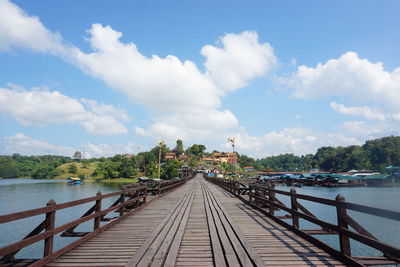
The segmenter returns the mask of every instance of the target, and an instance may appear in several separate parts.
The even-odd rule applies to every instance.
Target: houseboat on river
[[[71,177],[67,179],[68,184],[73,185],[77,185],[82,184],[82,180],[80,178],[76,177]]]

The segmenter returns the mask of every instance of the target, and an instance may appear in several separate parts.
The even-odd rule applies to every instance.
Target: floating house
[[[362,177],[360,180],[367,184],[369,186],[379,186],[392,185],[394,182],[394,177],[389,175],[381,174],[373,174],[375,175],[370,175]]]
[[[68,184],[75,185],[81,184],[82,182],[82,180],[80,178],[76,177],[71,177],[67,179]]]
[[[350,187],[354,186],[380,186],[391,185],[394,183],[394,179],[392,176],[383,174],[374,174],[362,176],[356,175],[346,175],[332,174],[323,180],[322,184],[323,186],[332,187],[346,186]]]

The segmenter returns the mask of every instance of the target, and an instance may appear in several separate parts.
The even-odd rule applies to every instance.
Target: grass
[[[92,175],[96,168],[97,168],[98,162],[91,162],[87,164],[87,168],[83,168],[83,167],[82,163],[77,162],[74,162],[70,163],[66,163],[56,168],[65,172],[53,178],[56,179],[66,179],[70,177],[76,177],[83,176],[87,177]],[[71,165],[73,165],[74,163],[77,168],[77,173],[69,173],[69,169]]]
[[[137,182],[137,178],[125,178],[107,179],[95,177],[93,177],[93,174],[99,163],[100,162],[92,162],[88,163],[87,168],[83,168],[83,167],[82,163],[76,162],[72,163],[66,163],[56,168],[64,171],[64,173],[58,176],[54,177],[54,179],[66,179],[70,177],[76,177],[83,176],[87,177],[84,182],[95,182],[107,183],[130,184],[135,183]],[[69,173],[68,171],[70,167],[73,163],[77,167],[77,173]],[[138,178],[140,175],[142,174],[138,174]]]

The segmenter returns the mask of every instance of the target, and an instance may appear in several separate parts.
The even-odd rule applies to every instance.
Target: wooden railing
[[[272,218],[277,222],[318,246],[334,256],[349,264],[359,266],[391,264],[400,263],[400,249],[379,240],[369,232],[346,212],[350,210],[400,222],[400,212],[371,207],[363,205],[347,202],[343,196],[339,195],[333,200],[300,194],[298,195],[293,187],[289,192],[275,189],[273,184],[251,184],[245,189],[241,183],[237,181],[210,177],[206,177],[209,181],[222,187],[235,195],[264,214]],[[298,201],[303,200],[328,206],[334,207],[336,210],[337,223],[333,224],[318,218]],[[351,256],[351,250],[350,239],[355,240],[371,248],[381,251],[384,256]],[[340,250],[337,250],[311,235],[334,234],[338,235]],[[321,229],[308,230],[300,228],[300,219],[303,219],[321,227]],[[288,207],[278,199],[278,195],[286,196],[290,198],[290,206]],[[281,216],[277,216],[276,211],[286,211],[288,214]],[[242,196],[244,191],[247,196],[247,199]],[[286,222],[287,219],[291,219],[291,223]]]
[[[32,266],[42,266],[46,264],[92,237],[102,231],[110,227],[124,217],[136,211],[139,207],[144,205],[148,196],[149,191],[153,194],[161,194],[171,190],[185,183],[192,176],[188,176],[180,180],[160,182],[155,188],[147,189],[147,185],[138,183],[121,187],[122,190],[106,194],[99,192],[95,196],[60,204],[57,204],[54,200],[50,200],[45,207],[3,215],[0,216],[0,224],[7,223],[40,215],[44,215],[44,220],[20,241],[14,243],[0,248],[0,264],[15,261],[14,256],[22,249],[41,241],[44,241],[44,250],[43,257],[34,263]],[[92,207],[88,210],[79,218],[59,226],[55,225],[57,211],[85,204],[93,203]],[[53,245],[56,234],[61,234],[62,237],[81,237],[57,251],[53,252]],[[76,232],[75,229],[81,224],[93,220],[93,230],[90,232]],[[118,198],[108,208],[102,209],[103,200],[112,198],[118,196]],[[105,217],[115,211],[117,216]],[[101,222],[108,222],[102,226]]]
[[[148,194],[155,195],[162,194],[177,187],[181,185],[193,177],[194,176],[190,175],[186,177],[178,180],[167,180],[154,183],[155,182],[149,183],[140,183],[141,185],[146,186]],[[130,188],[137,186],[137,184],[132,184],[134,185],[129,185],[125,187]]]

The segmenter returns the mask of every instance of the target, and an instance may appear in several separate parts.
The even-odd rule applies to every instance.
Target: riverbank
[[[137,183],[138,179],[136,178],[120,178],[110,179],[106,179],[100,178],[102,179],[86,179],[85,182],[89,182],[104,183],[111,183],[128,184]]]

